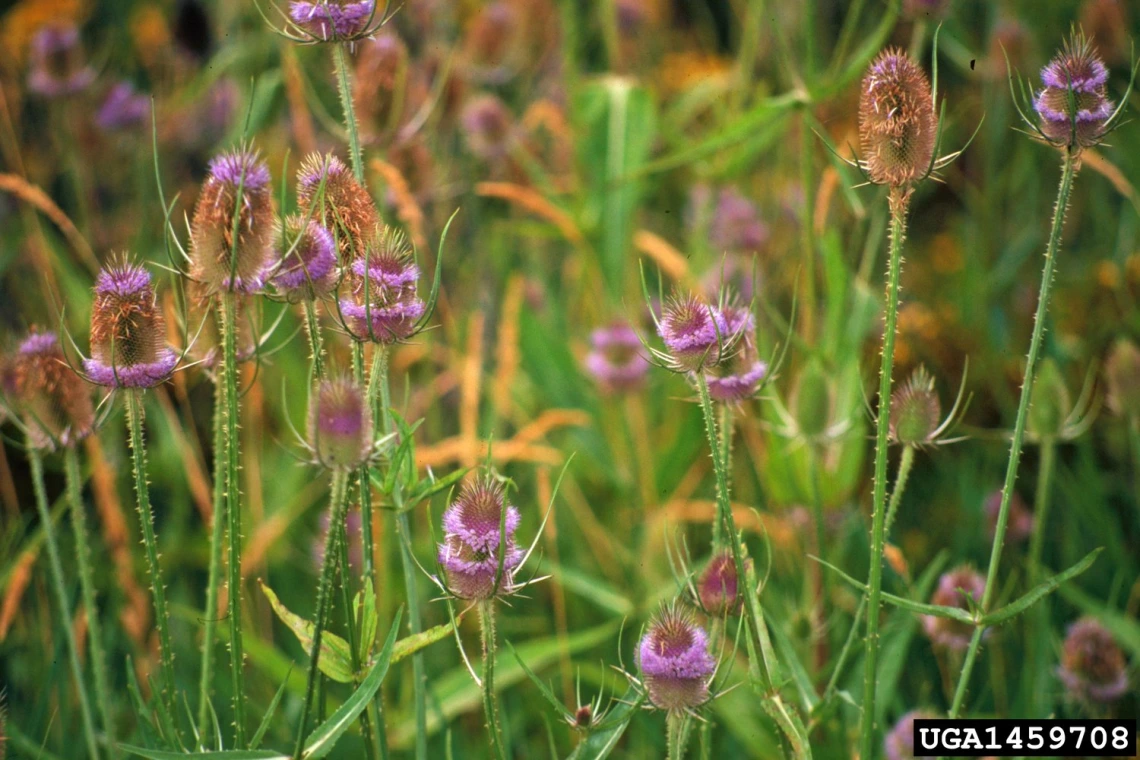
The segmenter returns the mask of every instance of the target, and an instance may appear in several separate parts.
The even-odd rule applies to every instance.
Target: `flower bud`
[[[1054,144],[1081,148],[1093,146],[1103,138],[1114,110],[1114,104],[1107,96],[1108,70],[1091,43],[1082,33],[1074,33],[1065,46],[1042,70],[1041,77],[1045,85],[1034,101],[1034,107],[1040,119],[1040,129],[1047,139]]]
[[[934,387],[934,379],[923,366],[919,365],[905,384],[899,387],[891,396],[889,408],[889,425],[891,439],[908,446],[920,446],[931,442],[938,427],[941,413],[940,401]]]
[[[320,298],[332,291],[337,284],[337,264],[336,247],[332,234],[316,220],[305,221],[303,216],[296,214],[286,218],[280,239],[278,256],[280,264],[272,279],[272,283],[278,292],[291,303]]]
[[[255,152],[243,150],[217,156],[209,164],[209,174],[201,189],[191,226],[191,277],[206,287],[209,292],[223,290],[249,293],[259,290],[264,283],[264,274],[271,262],[275,220],[269,169]]]
[[[91,322],[91,358],[84,361],[84,371],[94,383],[115,388],[150,388],[166,380],[177,365],[177,357],[165,342],[165,321],[157,305],[155,292],[149,271],[125,259],[102,270],[96,280]]]
[[[27,89],[44,97],[53,98],[74,94],[88,87],[95,79],[95,71],[86,64],[78,30],[70,23],[62,25],[48,25],[40,29],[32,39],[30,50],[30,70]]]
[[[681,712],[691,710],[705,703],[709,697],[709,686],[716,669],[716,662],[708,650],[709,643],[707,634],[683,607],[669,606],[661,610],[650,622],[638,646],[637,659],[650,702],[657,708],[673,712]]]
[[[1040,365],[1031,394],[1027,429],[1034,439],[1062,436],[1066,421],[1072,411],[1073,405],[1068,389],[1058,366],[1052,359],[1045,359]]]
[[[672,360],[679,370],[698,371],[704,368],[715,367],[721,360],[722,347],[730,341],[729,327],[722,312],[692,294],[673,297],[666,306],[658,327],[658,331]]]
[[[696,586],[700,605],[710,616],[717,617],[739,614],[743,604],[743,596],[739,594],[740,582],[732,552],[725,549],[711,558],[698,578]],[[751,559],[745,560],[746,572],[751,565]]]
[[[903,715],[886,736],[884,742],[884,754],[888,760],[915,760],[914,731],[914,719],[933,719],[939,717],[932,712],[920,710],[914,710]]]
[[[92,431],[95,421],[95,414],[88,387],[67,365],[56,335],[49,332],[32,332],[19,346],[14,366],[14,386],[27,429],[30,443],[36,449],[53,449],[56,445],[71,446],[84,438]]]
[[[962,566],[941,576],[936,589],[931,599],[931,604],[969,610],[970,608],[966,600],[967,595],[976,603],[980,603],[985,590],[985,579],[970,566]],[[973,625],[947,618],[924,615],[922,619],[924,630],[935,646],[951,651],[963,651],[968,645],[974,630]]]
[[[317,0],[313,2],[294,0],[290,2],[289,17],[300,29],[314,41],[352,41],[366,33],[376,11],[374,0]]]
[[[517,508],[507,505],[504,486],[489,477],[480,477],[464,485],[459,495],[443,516],[444,541],[438,547],[438,560],[446,575],[447,590],[460,599],[481,601],[514,590],[514,574],[521,562],[524,554],[515,542],[514,536],[521,519]],[[502,553],[502,566],[500,571],[500,553]]]
[[[929,81],[919,66],[900,50],[887,49],[871,65],[862,82],[859,117],[859,131],[866,170],[873,182],[898,187],[907,185],[925,177],[930,170],[937,137],[937,119]]]
[[[1120,339],[1114,345],[1105,363],[1105,370],[1108,403],[1111,409],[1118,414],[1128,417],[1140,417],[1140,349],[1132,342],[1126,339]]]
[[[1075,701],[1107,704],[1115,701],[1129,691],[1129,681],[1124,654],[1110,632],[1095,618],[1085,617],[1070,625],[1063,647],[1058,675],[1064,684],[1069,698]]]
[[[352,263],[349,279],[351,298],[340,300],[340,308],[351,332],[359,340],[369,340],[384,344],[400,342],[414,335],[426,308],[416,291],[419,272],[403,234],[392,228],[380,225],[365,245],[364,255]]]
[[[592,349],[585,359],[585,367],[594,378],[603,392],[611,394],[633,392],[643,388],[649,364],[645,357],[640,353],[642,346],[636,332],[626,323],[616,323],[608,327],[595,330],[591,336]]]
[[[341,264],[346,264],[362,255],[366,241],[379,223],[379,216],[372,198],[346,165],[333,155],[310,154],[304,161],[298,174],[298,205],[304,214],[312,207],[315,216],[334,236],[339,247]]]
[[[319,463],[330,469],[354,469],[368,458],[372,445],[372,413],[365,399],[363,390],[349,377],[335,377],[319,382],[310,400],[309,421],[309,444]]]

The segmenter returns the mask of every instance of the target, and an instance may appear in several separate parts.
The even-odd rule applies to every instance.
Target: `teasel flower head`
[[[872,182],[898,188],[905,188],[929,175],[936,166],[935,154],[938,140],[938,122],[930,83],[922,69],[902,50],[886,49],[872,62],[862,81],[859,116],[859,129],[862,157],[859,164]]]
[[[150,273],[144,268],[123,257],[101,271],[96,280],[91,320],[91,357],[83,362],[84,372],[93,383],[113,388],[149,388],[164,382],[175,370],[179,358],[166,344],[165,321],[159,308]]]
[[[1090,40],[1081,32],[1075,30],[1059,53],[1042,69],[1041,78],[1045,86],[1032,101],[1039,120],[1035,126],[1037,134],[1052,145],[1076,151],[1097,145],[1108,132],[1118,112],[1114,104],[1107,96],[1108,70]]]
[[[278,265],[271,279],[276,292],[292,303],[321,298],[335,290],[338,278],[336,245],[332,234],[319,222],[314,219],[306,220],[300,213],[285,217],[279,236]]]
[[[514,535],[520,523],[520,514],[517,508],[507,504],[505,487],[491,476],[480,476],[465,484],[443,517],[444,540],[438,546],[438,561],[444,576],[443,585],[448,593],[460,599],[482,601],[515,592],[515,575],[526,554],[517,544]]]
[[[191,277],[206,287],[209,292],[226,291],[249,293],[259,290],[263,285],[266,271],[272,263],[275,217],[269,169],[255,151],[245,149],[218,155],[210,163],[208,176],[202,186],[191,225]]]
[[[1081,392],[1074,401],[1058,364],[1052,358],[1046,358],[1040,365],[1032,391],[1027,424],[1027,433],[1029,441],[1038,442],[1047,439],[1058,441],[1070,441],[1082,435],[1091,425],[1099,409],[1100,397],[1093,394],[1094,374],[1089,371]]]
[[[1067,696],[1074,701],[1084,703],[1109,704],[1124,696],[1129,690],[1128,668],[1123,651],[1110,632],[1095,618],[1085,616],[1069,626],[1063,646],[1060,666],[1057,672],[1065,686]]]
[[[318,382],[310,399],[308,426],[308,445],[317,462],[328,469],[349,470],[356,468],[370,457],[374,445],[372,413],[363,389],[348,376],[335,376]]]
[[[591,336],[591,349],[584,361],[585,366],[603,392],[609,394],[630,393],[643,389],[650,362],[641,354],[642,346],[636,331],[626,323],[619,322],[606,327],[594,330]]]
[[[685,607],[674,604],[663,607],[650,621],[638,645],[637,660],[645,690],[651,704],[656,708],[673,713],[691,713],[709,700],[711,683],[717,670],[716,659],[710,654],[708,635]]]
[[[290,39],[303,44],[312,44],[326,42],[353,42],[371,36],[382,26],[385,20],[383,14],[377,12],[375,0],[291,0],[288,15],[290,23],[284,33]]]
[[[939,717],[932,712],[923,710],[915,710],[905,714],[898,720],[887,734],[884,740],[884,753],[887,760],[916,760],[914,741],[914,720],[919,719],[933,719]]]
[[[733,338],[736,345],[731,355],[712,371],[705,374],[710,396],[713,400],[722,403],[738,403],[753,397],[758,391],[768,372],[768,363],[760,360],[757,354],[754,317],[749,309],[738,305],[726,305],[720,310],[725,320],[727,335]]]
[[[657,324],[657,330],[665,346],[665,352],[654,351],[654,355],[668,368],[676,372],[696,372],[716,367],[730,355],[740,335],[731,331],[725,315],[720,309],[692,293],[675,294],[669,299]]]
[[[111,88],[96,115],[95,122],[100,129],[109,132],[123,130],[143,123],[150,114],[150,99],[144,94],[138,93],[130,82],[123,81],[116,84]]]
[[[740,591],[744,582],[739,578],[732,551],[724,550],[712,556],[695,580],[696,600],[701,608],[709,615],[716,618],[739,614],[742,608],[744,598]],[[745,572],[749,572],[752,562],[750,558],[745,560]]]
[[[460,120],[466,146],[471,154],[484,161],[493,162],[504,159],[510,150],[514,132],[513,117],[501,99],[491,94],[481,94],[470,99],[461,111]]]
[[[404,341],[411,337],[421,328],[426,306],[417,294],[417,285],[420,273],[403,233],[385,225],[379,225],[365,245],[363,255],[352,263],[347,280],[351,296],[340,300],[340,310],[350,334],[357,340],[388,344]]]
[[[1027,541],[1032,535],[1034,524],[1034,517],[1023,497],[1015,490],[1010,498],[1006,532],[1006,541],[1010,543],[1021,543]],[[999,516],[1002,497],[1002,489],[997,489],[987,496],[983,506],[988,534],[992,540],[995,534],[997,521]]]
[[[935,380],[923,365],[919,365],[913,372],[908,380],[892,393],[889,405],[889,427],[890,439],[894,442],[916,448],[953,443],[963,438],[948,438],[944,435],[958,422],[964,407],[963,402],[966,378],[964,373],[957,398],[952,409],[945,419],[941,419],[941,405],[935,386]]]
[[[36,33],[31,42],[28,87],[30,91],[47,98],[56,98],[74,94],[87,88],[95,79],[95,71],[86,64],[78,30],[75,26],[69,24],[44,26]]]
[[[340,252],[340,262],[345,265],[363,255],[365,243],[380,221],[374,201],[366,189],[341,160],[330,154],[314,153],[305,158],[299,171],[297,185],[298,206],[303,212],[311,208],[316,218],[334,235]]]
[[[1113,345],[1105,364],[1105,373],[1108,404],[1113,411],[1122,416],[1132,418],[1140,418],[1140,349],[1132,341],[1121,338]]]
[[[970,566],[961,566],[940,576],[937,587],[931,598],[931,603],[940,606],[954,607],[965,610],[971,609],[967,597],[975,604],[980,603],[985,590],[985,579]],[[936,647],[954,652],[962,652],[968,646],[974,630],[973,626],[962,621],[929,615],[923,615],[922,619],[924,630]]]
[[[45,450],[75,445],[94,430],[96,419],[89,388],[67,363],[55,333],[33,331],[20,343],[13,363],[12,396],[22,414],[25,429],[31,446]]]

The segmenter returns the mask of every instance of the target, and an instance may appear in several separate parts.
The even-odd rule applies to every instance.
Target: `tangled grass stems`
[[[61,622],[61,630],[65,639],[69,664],[75,685],[81,718],[83,734],[89,757],[96,760],[101,756],[97,745],[95,728],[88,697],[86,684],[72,625],[67,592],[55,529],[49,510],[45,487],[42,454],[29,443],[28,454],[31,467],[36,505],[43,528],[45,543],[48,550],[52,586]]]

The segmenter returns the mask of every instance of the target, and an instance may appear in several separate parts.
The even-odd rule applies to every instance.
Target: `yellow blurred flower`
[[[709,79],[726,77],[731,69],[731,62],[722,57],[697,51],[684,51],[665,55],[658,70],[657,80],[665,92],[681,92]]]
[[[130,20],[130,26],[131,34],[140,58],[148,68],[154,66],[163,52],[169,49],[171,42],[170,31],[165,17],[158,4],[147,4],[136,9]]]

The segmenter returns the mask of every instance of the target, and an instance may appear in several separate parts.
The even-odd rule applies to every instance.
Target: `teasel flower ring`
[[[966,376],[965,371],[953,406],[945,418],[941,418],[941,404],[935,386],[935,380],[924,365],[919,365],[912,373],[909,379],[892,393],[890,401],[889,421],[891,441],[908,447],[917,448],[950,444],[962,441],[964,437],[947,438],[946,434],[959,422],[969,402],[969,398],[964,399]]]
[[[279,34],[298,44],[345,43],[352,45],[356,42],[371,37],[391,19],[388,2],[382,9],[378,9],[376,0],[290,0],[287,12],[273,2],[273,6],[284,26],[280,27],[267,17],[259,1],[256,5],[264,20]]]
[[[30,446],[38,450],[48,451],[75,446],[97,429],[102,420],[96,413],[90,394],[90,389],[69,366],[56,334],[34,329],[21,341],[6,368],[8,381],[0,385],[0,412],[7,412],[7,417],[23,431]]]

